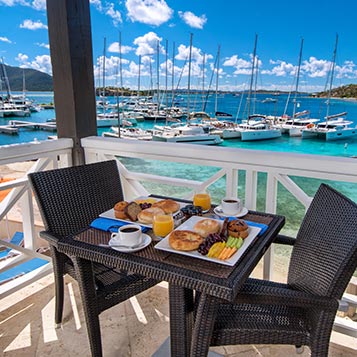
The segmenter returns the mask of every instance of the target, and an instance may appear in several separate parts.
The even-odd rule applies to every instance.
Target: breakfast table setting
[[[89,227],[73,236],[68,237],[60,243],[59,250],[70,256],[107,265],[115,268],[149,277],[161,281],[167,281],[169,288],[170,330],[170,356],[194,356],[205,355],[205,350],[192,349],[198,336],[199,326],[202,317],[193,313],[196,306],[207,303],[209,307],[223,300],[233,302],[240,289],[266,251],[272,243],[285,223],[285,218],[279,215],[247,210],[239,199],[230,197],[222,198],[220,205],[212,205],[208,193],[195,194],[193,201],[161,196],[140,197],[130,202],[122,201],[93,221]],[[201,305],[199,311],[205,311],[205,307]]]

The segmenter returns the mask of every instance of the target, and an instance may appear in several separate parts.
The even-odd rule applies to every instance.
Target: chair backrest
[[[352,201],[326,184],[322,184],[316,193],[307,211],[297,235],[291,258],[288,276],[288,284],[294,288],[322,296],[327,296],[340,299],[357,266],[357,205]]]
[[[123,200],[123,196],[120,178],[117,165],[115,160],[101,162],[33,173],[28,175],[31,184],[33,189],[46,230],[63,237],[76,233],[88,226],[99,214],[112,208],[118,201]]]

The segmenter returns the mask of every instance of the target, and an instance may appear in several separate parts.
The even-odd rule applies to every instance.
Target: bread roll
[[[194,231],[204,238],[206,238],[209,234],[214,233],[218,233],[220,230],[220,224],[217,220],[209,219],[202,219],[195,224],[193,228]]]
[[[180,205],[175,201],[171,199],[166,199],[154,203],[153,202],[152,207],[158,207],[162,209],[168,214],[176,212],[180,209]]]
[[[152,207],[145,209],[140,212],[137,217],[138,221],[145,224],[152,224],[154,215],[163,214],[165,214],[164,210],[158,207]]]
[[[190,251],[197,250],[200,244],[203,242],[204,238],[202,237],[197,233],[191,231],[185,230],[175,230],[170,233],[169,238],[168,237],[170,247],[176,250],[185,251]]]

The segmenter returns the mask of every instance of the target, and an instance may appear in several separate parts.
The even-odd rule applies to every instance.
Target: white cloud
[[[295,75],[297,71],[297,67],[291,64],[281,60],[275,61],[270,60],[270,63],[274,65],[274,64],[278,64],[275,66],[270,70],[263,70],[262,69],[261,74],[274,75],[280,77],[290,75],[294,76]]]
[[[11,41],[6,37],[0,37],[0,41],[2,42],[11,43],[13,42]]]
[[[33,0],[32,2],[28,0],[0,0],[0,5],[8,6],[10,7],[19,5],[20,6],[32,7],[34,9],[40,11],[42,11],[46,9],[46,0]]]
[[[126,0],[126,6],[130,20],[134,22],[139,22],[150,25],[158,26],[168,21],[172,17],[173,11],[167,4],[165,0]]]
[[[229,58],[228,58],[223,62],[223,66],[232,67],[236,68],[235,69],[233,73],[233,74],[237,75],[240,74],[249,75],[251,74],[252,66],[252,62],[250,61],[245,60],[241,58],[238,58],[238,55],[234,55]]]
[[[36,0],[32,1],[32,7],[36,10],[37,10],[41,11],[46,10],[46,0]]]
[[[161,53],[165,53],[164,49],[163,48],[160,44],[160,43],[163,39],[157,35],[157,34],[153,32],[149,32],[144,35],[136,38],[133,42],[137,47],[136,51],[136,55],[146,56],[148,55],[152,55],[157,53],[157,45],[159,42],[159,50]]]
[[[20,28],[28,29],[30,30],[47,29],[48,27],[39,20],[35,22],[29,19],[25,19],[21,25],[20,23]]]
[[[188,60],[189,56],[190,47],[183,44],[182,44],[178,46],[178,54],[174,57],[178,60]],[[193,61],[195,61],[202,64],[203,62],[203,55],[202,50],[196,47],[192,46],[191,55],[192,62]],[[213,59],[213,56],[210,54],[205,54],[205,59],[206,63],[209,60]]]
[[[110,17],[113,21],[113,25],[117,28],[118,24],[122,23],[122,18],[121,13],[117,10],[114,9],[115,4],[107,2],[103,5],[101,0],[90,0],[90,4],[94,6],[98,12],[102,13]]]
[[[42,47],[48,49],[50,48],[49,44],[43,43],[36,43],[37,46]]]
[[[116,26],[120,23],[122,23],[122,19],[121,14],[119,11],[114,9],[114,4],[112,3],[109,4],[108,3],[105,11],[105,14],[112,18],[114,26]]]
[[[22,68],[31,68],[51,75],[52,73],[51,59],[49,55],[36,56],[34,61],[29,61],[28,62],[29,58],[26,54],[19,53],[16,59],[20,64],[21,69]]]
[[[119,53],[119,42],[114,42],[108,47],[108,51],[112,53]],[[122,54],[126,54],[133,50],[133,48],[129,46],[121,45],[121,52]]]
[[[203,27],[206,23],[207,22],[207,18],[206,15],[197,16],[191,12],[189,11],[184,12],[180,11],[179,10],[179,15],[187,25],[194,28],[203,29]]]

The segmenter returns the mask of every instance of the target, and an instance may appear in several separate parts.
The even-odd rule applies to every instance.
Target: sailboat
[[[338,42],[338,35],[336,35],[335,48],[334,47],[332,66],[331,65],[330,82],[327,102],[327,112],[325,117],[325,121],[321,122],[316,125],[312,125],[302,130],[302,138],[322,138],[326,140],[326,141],[344,139],[353,137],[357,135],[357,127],[351,127],[353,122],[345,119],[347,112],[330,115],[329,111],[331,95],[335,67]]]
[[[248,109],[247,110],[248,114],[245,122],[239,125],[239,129],[241,134],[241,141],[251,141],[271,139],[280,137],[281,133],[279,129],[272,126],[271,122],[267,120],[265,115],[256,114],[250,115],[251,105],[253,83],[255,74],[256,52],[258,35],[255,36],[255,41],[252,60],[252,68],[251,75],[249,92],[247,100]]]
[[[219,135],[210,134],[208,127],[204,127],[200,125],[190,125],[190,121],[188,118],[188,124],[184,125],[180,124],[172,124],[171,126],[155,127],[152,137],[154,141],[173,142],[178,143],[185,143],[205,145],[216,145],[222,143],[223,141]],[[190,35],[190,45],[188,66],[188,83],[187,112],[190,113],[190,82],[191,68],[192,46],[192,32]]]

